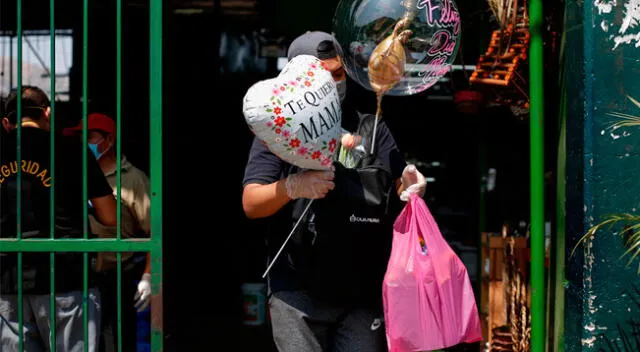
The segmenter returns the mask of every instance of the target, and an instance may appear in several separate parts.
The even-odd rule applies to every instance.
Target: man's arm
[[[268,185],[252,184],[247,184],[244,189],[243,194],[243,207],[248,217],[253,218],[260,218],[272,215],[282,208],[289,200],[301,198],[310,199],[317,199],[325,197],[326,194],[335,187],[333,182],[334,176],[334,171],[305,171],[289,175],[286,179],[280,180]]]
[[[147,253],[146,265],[144,271],[144,273],[149,274],[151,273],[151,254],[149,253]]]
[[[251,183],[246,185],[243,190],[242,202],[245,213],[248,218],[253,219],[268,217],[274,214],[287,204],[291,199],[287,194],[285,183],[287,181],[283,179],[273,183],[264,185],[255,183]]]
[[[90,199],[95,210],[95,214],[97,219],[102,225],[109,226],[117,226],[117,216],[116,201],[112,194],[110,193],[104,196],[92,198]]]
[[[250,151],[247,163],[243,182],[244,186],[243,190],[242,199],[243,209],[247,217],[253,219],[266,217],[272,215],[282,208],[290,200],[286,193],[285,180],[280,179],[286,164],[278,157],[268,150],[268,148],[256,138],[254,138]]]
[[[133,199],[131,200],[131,204],[127,204],[133,211],[141,230],[149,237],[151,232],[150,225],[150,181],[146,174],[140,170],[134,169],[138,173],[134,174],[137,176],[132,185]]]
[[[396,189],[399,196],[404,189],[402,183],[402,173],[407,164],[404,158],[401,154],[393,136],[384,121],[379,121],[376,136],[376,146],[375,148],[376,154],[379,160],[390,168],[392,175],[396,181]]]
[[[416,193],[423,195],[426,188],[426,182],[424,176],[416,169],[414,165],[408,165],[402,156],[390,131],[384,122],[379,122],[376,147],[378,158],[390,168],[393,176],[396,180],[396,190],[399,197],[405,201],[409,194],[403,196],[403,192]]]
[[[255,138],[245,172],[243,193],[242,198],[243,208],[247,217],[252,219],[268,217],[276,213],[291,200],[300,198],[315,199],[324,197],[328,191],[334,188],[333,180],[334,176],[333,171],[306,171],[288,175],[285,179],[280,179],[287,164],[268,150],[269,149]]]
[[[404,190],[404,187],[402,183],[402,179],[401,178],[397,178],[399,179],[396,179],[396,187],[397,195],[400,196]]]
[[[88,197],[94,207],[97,220],[104,226],[117,226],[117,203],[115,198],[112,193],[112,189],[105,177],[97,162],[92,156],[91,152],[88,150],[87,166],[88,190]]]

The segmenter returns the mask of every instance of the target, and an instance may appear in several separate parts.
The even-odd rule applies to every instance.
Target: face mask
[[[89,144],[89,148],[92,152],[97,160],[99,160],[111,147],[111,145],[101,153],[98,149],[98,145],[102,143],[105,140],[103,140],[98,143],[91,143]]]
[[[339,96],[341,102],[343,102],[346,96],[346,80],[343,80],[336,82],[336,85]]]

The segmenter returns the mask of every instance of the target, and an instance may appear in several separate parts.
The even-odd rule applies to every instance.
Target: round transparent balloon
[[[419,93],[434,85],[440,78],[450,71],[458,49],[461,29],[460,16],[456,5],[453,0],[341,0],[337,8],[333,22],[333,31],[344,52],[344,65],[349,76],[367,89],[374,91],[381,90],[388,95],[401,96]],[[383,81],[383,90],[379,81]],[[370,65],[377,61],[377,66]]]

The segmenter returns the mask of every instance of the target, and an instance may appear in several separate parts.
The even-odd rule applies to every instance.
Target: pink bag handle
[[[420,208],[417,203],[421,200],[417,194],[411,194],[410,199],[406,208],[405,208],[407,212],[408,224],[405,225],[411,236],[410,240],[413,245],[417,245],[416,251],[423,255],[428,255],[428,249],[426,245],[426,234],[420,223],[418,219]],[[412,231],[413,228],[416,231]],[[412,251],[412,256],[414,251]]]

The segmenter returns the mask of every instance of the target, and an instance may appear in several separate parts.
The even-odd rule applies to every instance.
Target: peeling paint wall
[[[592,241],[577,249],[574,256],[569,255],[586,230],[612,213],[640,213],[640,126],[632,127],[610,128],[619,118],[609,114],[618,113],[640,116],[640,109],[627,96],[640,100],[640,0],[573,0],[566,2],[565,43],[565,58],[566,92],[568,100],[567,113],[566,217],[567,251],[566,264],[565,351],[640,351],[640,276],[636,274],[637,265],[627,266],[627,260],[619,258],[626,250],[620,237],[614,231],[600,230]]]

